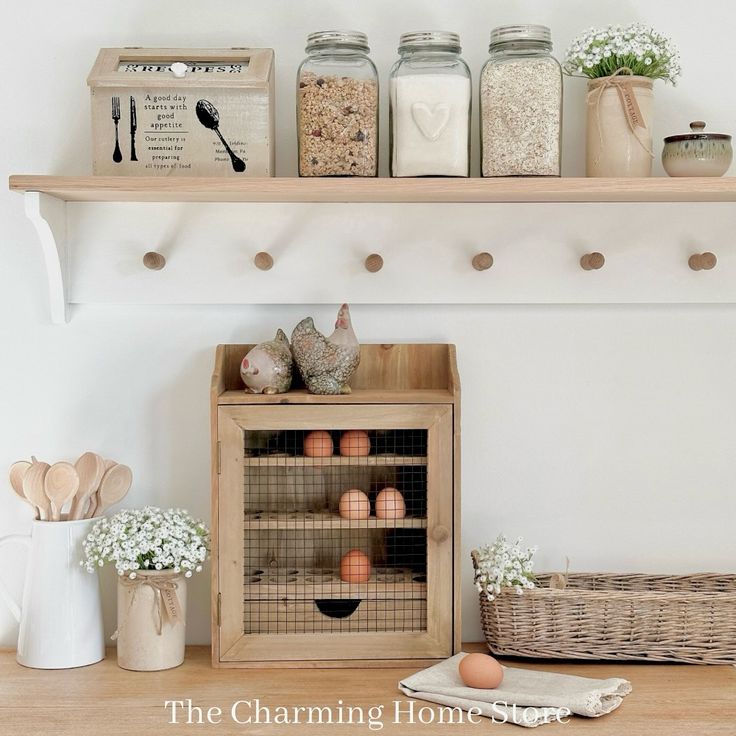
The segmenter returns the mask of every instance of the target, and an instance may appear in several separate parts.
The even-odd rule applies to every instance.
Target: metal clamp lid
[[[307,38],[306,53],[330,47],[340,47],[358,50],[366,53],[370,51],[366,34],[362,32],[353,30],[330,30],[310,33]]]
[[[490,49],[503,44],[522,41],[537,42],[552,49],[552,40],[551,31],[548,26],[531,24],[517,24],[513,25],[500,26],[492,29],[490,36]]]
[[[446,31],[415,31],[401,34],[399,42],[399,52],[426,47],[443,47],[452,52],[460,54],[462,50],[458,33]]]

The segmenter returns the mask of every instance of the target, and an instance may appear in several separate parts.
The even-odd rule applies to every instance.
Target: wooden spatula
[[[44,482],[45,476],[50,466],[44,462],[39,462],[34,460],[26,471],[23,477],[23,492],[26,497],[38,510],[40,520],[49,520],[50,516],[50,503],[44,491]]]
[[[103,514],[106,509],[118,502],[126,495],[132,483],[132,472],[129,467],[121,464],[116,464],[106,471],[98,492],[98,503],[94,513],[95,517]]]
[[[79,477],[74,466],[67,462],[57,462],[45,473],[44,484],[45,494],[51,503],[51,520],[60,522],[62,507],[73,498],[79,487]]]
[[[105,462],[101,456],[91,452],[86,452],[75,462],[75,468],[79,477],[79,487],[72,502],[69,518],[73,520],[83,519],[84,512],[90,498],[98,489],[105,472]]]

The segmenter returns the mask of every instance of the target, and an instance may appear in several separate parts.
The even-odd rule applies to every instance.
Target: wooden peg
[[[365,266],[366,270],[372,273],[375,273],[381,270],[384,264],[384,261],[381,255],[373,253],[368,256],[365,260]]]
[[[149,251],[144,254],[143,259],[143,265],[148,269],[156,271],[163,269],[166,264],[166,259],[162,254],[154,251]]]
[[[691,269],[695,271],[704,270],[711,270],[717,265],[717,258],[715,254],[711,252],[703,252],[705,253],[691,255],[688,261],[688,264]]]
[[[482,252],[475,255],[472,260],[472,265],[475,270],[480,271],[488,270],[493,266],[494,262],[493,256],[487,252]]]
[[[587,271],[601,269],[605,263],[605,256],[599,252],[593,252],[581,256],[580,263],[581,268]]]
[[[254,259],[255,266],[259,269],[263,271],[267,271],[271,269],[274,264],[273,258],[268,252],[261,252],[257,253]]]

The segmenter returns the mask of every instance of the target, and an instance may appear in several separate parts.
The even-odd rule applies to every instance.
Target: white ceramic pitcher
[[[0,595],[20,624],[17,651],[17,662],[28,667],[50,669],[72,668],[92,664],[105,658],[104,634],[98,576],[90,573],[80,565],[83,555],[82,542],[97,519],[86,519],[77,521],[34,521],[30,535],[11,535],[0,538],[0,547],[14,543],[30,547],[21,607],[12,599],[4,585],[0,584]]]

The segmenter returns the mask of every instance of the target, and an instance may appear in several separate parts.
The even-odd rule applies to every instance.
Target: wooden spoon
[[[39,462],[34,460],[23,476],[23,492],[26,497],[38,510],[40,520],[48,520],[50,515],[50,504],[44,490],[44,482],[45,476],[50,466],[44,462]]]
[[[93,515],[99,516],[108,508],[121,500],[127,493],[132,483],[132,472],[129,467],[121,464],[116,464],[106,471],[99,489],[98,494],[99,500]]]
[[[23,491],[23,477],[28,469],[32,465],[27,461],[17,461],[10,466],[9,475],[11,485],[16,494],[25,501],[28,501]]]
[[[44,479],[44,486],[45,494],[51,502],[52,521],[60,521],[62,507],[68,502],[72,500],[79,487],[80,479],[74,466],[67,462],[58,462],[49,468]]]
[[[37,519],[39,517],[38,510],[25,495],[23,491],[23,477],[31,464],[27,461],[17,461],[11,465],[9,472],[10,482],[14,491],[22,500],[34,507],[34,514]]]
[[[84,511],[90,497],[97,491],[105,472],[105,463],[102,457],[92,452],[86,452],[75,462],[75,468],[79,477],[79,487],[72,502],[69,518],[73,520],[78,520],[83,518]]]
[[[96,516],[97,508],[99,504],[99,488],[98,486],[89,498],[89,502],[84,513],[84,518],[92,518]],[[116,461],[108,459],[109,460],[104,460],[105,470],[106,471],[118,464]]]

